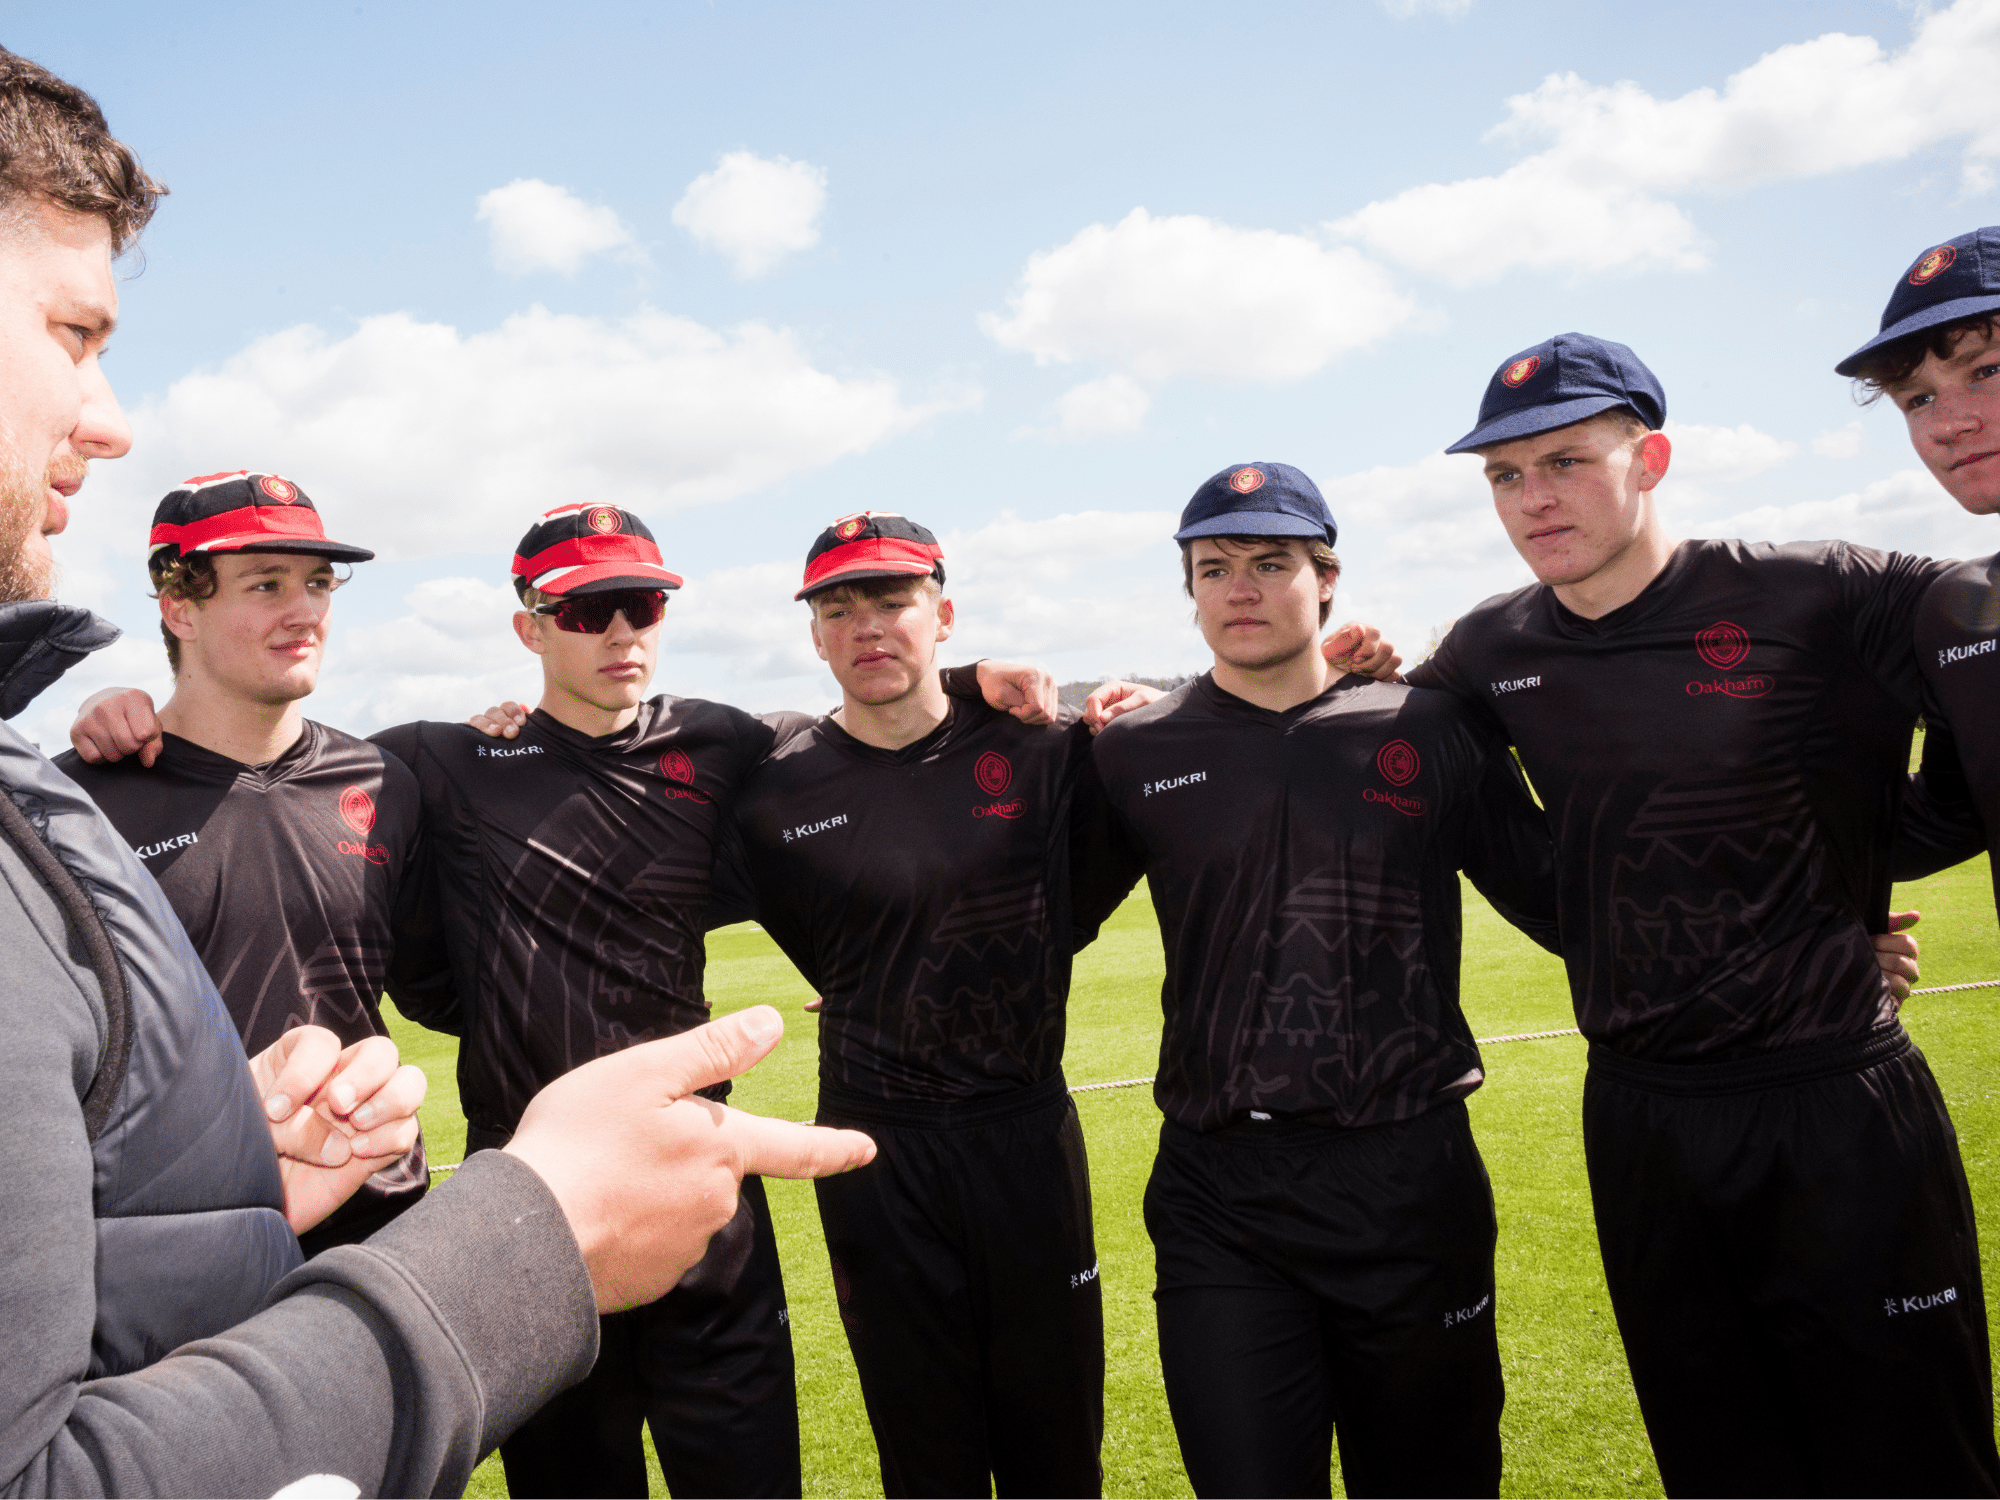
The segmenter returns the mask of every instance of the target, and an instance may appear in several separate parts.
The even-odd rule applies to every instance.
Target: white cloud
[[[307,711],[345,725],[366,725],[370,732],[386,725],[428,718],[458,719],[507,698],[534,702],[541,684],[538,663],[514,635],[509,620],[519,606],[510,584],[449,575],[422,582],[405,597],[406,614],[373,625],[337,609],[322,686]]]
[[[1349,247],[1328,247],[1302,235],[1236,228],[1198,215],[1156,217],[1137,207],[1116,225],[1091,224],[1063,245],[1031,255],[1007,315],[982,314],[979,325],[1003,347],[1033,354],[1039,363],[1092,361],[1149,384],[1184,376],[1277,384],[1308,378],[1332,361],[1420,320],[1420,310],[1383,269]]]
[[[1391,16],[1398,19],[1409,19],[1421,16],[1432,15],[1455,20],[1469,13],[1474,0],[1381,0],[1382,8]]]
[[[1668,421],[1663,430],[1674,445],[1670,473],[1679,480],[1732,483],[1762,474],[1790,460],[1798,453],[1798,444],[1763,432],[1747,423],[1732,427]]]
[[[808,249],[820,239],[819,220],[826,202],[826,175],[819,167],[782,157],[763,158],[745,150],[724,154],[716,170],[693,179],[672,212],[673,223],[687,230],[700,244],[729,258],[738,277],[748,279],[762,274],[787,255]]]
[[[2000,547],[2000,529],[1991,518],[1967,515],[1939,486],[1933,476],[1920,469],[1906,469],[1835,498],[1753,508],[1731,515],[1704,529],[1704,535],[1775,541],[1838,538],[1885,550],[1940,557],[1982,556]]]
[[[1495,176],[1425,185],[1368,205],[1329,228],[1378,254],[1462,287],[1488,282],[1516,268],[1588,274],[1612,270],[1695,269],[1707,263],[1697,230],[1668,195],[1725,191],[1896,160],[1937,142],[1963,137],[1968,191],[1991,179],[1983,163],[2000,156],[2000,96],[1988,84],[2000,62],[2000,0],[1963,0],[1920,19],[1911,44],[1892,55],[1871,38],[1834,33],[1778,48],[1727,79],[1721,89],[1702,87],[1674,99],[1657,99],[1632,82],[1595,86],[1574,74],[1551,75],[1535,90],[1507,100],[1508,116],[1488,137],[1516,149],[1544,148]]]
[[[744,495],[876,447],[941,412],[977,404],[977,392],[957,391],[928,402],[906,402],[897,381],[880,373],[839,375],[817,368],[791,332],[752,322],[723,333],[686,319],[650,310],[619,321],[563,315],[536,308],[473,335],[399,314],[371,317],[343,339],[306,325],[259,339],[215,370],[187,375],[131,413],[143,465],[107,468],[101,497],[114,526],[136,539],[163,486],[185,475],[240,466],[272,468],[296,477],[339,527],[392,560],[510,546],[525,521],[558,497],[585,494],[654,515]]]
[[[1838,460],[1852,459],[1861,452],[1866,444],[1865,428],[1860,420],[1853,420],[1839,427],[1824,430],[1814,437],[1811,443],[1812,452],[1817,456]]]
[[[1097,438],[1130,436],[1142,430],[1152,399],[1151,394],[1134,380],[1118,373],[1072,387],[1056,401],[1056,425],[1051,429],[1021,428],[1015,436],[1039,436],[1053,440],[1079,441]]]
[[[491,250],[496,268],[515,275],[548,269],[572,277],[589,255],[632,248],[633,235],[611,208],[586,203],[560,187],[535,179],[518,179],[479,197],[476,218],[488,225]]]

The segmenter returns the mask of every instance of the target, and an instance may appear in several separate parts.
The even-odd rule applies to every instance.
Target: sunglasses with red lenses
[[[559,630],[595,635],[609,631],[615,615],[622,613],[633,630],[648,629],[662,619],[667,600],[666,592],[659,590],[628,589],[592,593],[534,605],[532,613],[552,617]]]

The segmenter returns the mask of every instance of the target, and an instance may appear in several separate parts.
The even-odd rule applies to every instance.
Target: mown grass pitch
[[[1500,1222],[1497,1317],[1507,1383],[1504,1493],[1524,1495],[1660,1494],[1599,1269],[1578,1127],[1585,1045],[1574,1037],[1485,1048],[1488,1083],[1471,1100],[1473,1124],[1494,1182]],[[1188,1495],[1160,1382],[1151,1300],[1152,1256],[1139,1203],[1157,1139],[1158,1114],[1145,1087],[1083,1094],[1077,1102],[1090,1150],[1107,1325],[1106,1494]],[[797,1359],[807,1495],[880,1495],[873,1446],[838,1317],[809,1184],[768,1184],[785,1264]],[[2000,1274],[2000,988],[1916,998],[1904,1013],[1949,1099],[1980,1218],[1989,1319]],[[1150,1075],[1156,1062],[1160,952],[1152,911],[1141,891],[1076,965],[1066,1066],[1072,1085]],[[747,925],[711,935],[708,992],[719,1014],[761,1001],[779,1006],[790,1029],[775,1053],[739,1084],[734,1103],[791,1120],[811,1117],[816,1073],[814,1021],[799,1009],[812,992],[761,932]],[[1467,887],[1463,995],[1476,1035],[1486,1037],[1573,1025],[1560,964],[1510,929]],[[1925,986],[2000,978],[2000,943],[1985,860],[1897,890],[1897,906],[1920,908]],[[457,1109],[452,1040],[396,1022],[405,1053],[432,1076],[425,1121],[434,1162],[461,1160],[464,1126]],[[480,1467],[467,1494],[505,1495],[498,1458]],[[666,1494],[655,1466],[654,1494]]]

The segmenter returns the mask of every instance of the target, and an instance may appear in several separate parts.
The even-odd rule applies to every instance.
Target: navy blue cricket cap
[[[1620,406],[1629,408],[1651,429],[1659,429],[1665,421],[1666,401],[1660,382],[1628,346],[1575,332],[1561,334],[1508,358],[1495,372],[1482,399],[1476,428],[1445,450],[1454,454],[1555,430]]]
[[[1928,249],[1903,272],[1883,312],[1878,334],[1834,367],[1837,374],[1849,377],[1858,373],[1864,357],[1886,344],[1967,316],[2000,310],[2000,226],[1988,226]]]
[[[1319,489],[1303,471],[1286,464],[1261,461],[1223,469],[1202,484],[1183,509],[1175,539],[1183,542],[1204,536],[1230,535],[1323,538],[1329,548],[1336,544],[1337,526]]]

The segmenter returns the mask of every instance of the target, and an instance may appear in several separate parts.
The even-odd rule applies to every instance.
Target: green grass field
[[[1507,1383],[1504,1492],[1511,1495],[1656,1495],[1662,1492],[1640,1423],[1598,1264],[1578,1127],[1585,1044],[1574,1037],[1488,1046],[1488,1084],[1471,1099],[1473,1124],[1493,1178],[1500,1219],[1497,1319]],[[1139,1207],[1159,1124],[1148,1088],[1082,1094],[1077,1100],[1091,1155],[1107,1331],[1106,1494],[1188,1495],[1160,1380],[1151,1303],[1152,1265]],[[798,1365],[807,1495],[881,1495],[874,1450],[838,1317],[809,1184],[768,1184],[783,1253]],[[1161,956],[1152,912],[1142,893],[1126,904],[1076,966],[1066,1066],[1072,1085],[1150,1075],[1156,1062]],[[1915,998],[1904,1013],[1949,1099],[1982,1224],[1989,1316],[2000,1277],[2000,1093],[1990,1061],[2000,1050],[2000,988]],[[805,1120],[814,1108],[815,1021],[799,1009],[812,992],[761,932],[748,925],[712,934],[707,988],[718,1014],[759,1002],[778,1006],[790,1027],[776,1052],[740,1083],[733,1103],[771,1115]],[[1463,995],[1476,1035],[1487,1037],[1573,1025],[1560,964],[1510,929],[1467,887]],[[1985,859],[1898,890],[1898,907],[1921,909],[1924,985],[2000,978],[2000,942]],[[424,1116],[434,1162],[459,1161],[465,1132],[455,1093],[452,1040],[397,1021],[397,1039],[433,1080]],[[481,1465],[467,1494],[505,1495],[498,1458]],[[666,1494],[655,1466],[654,1494]]]

